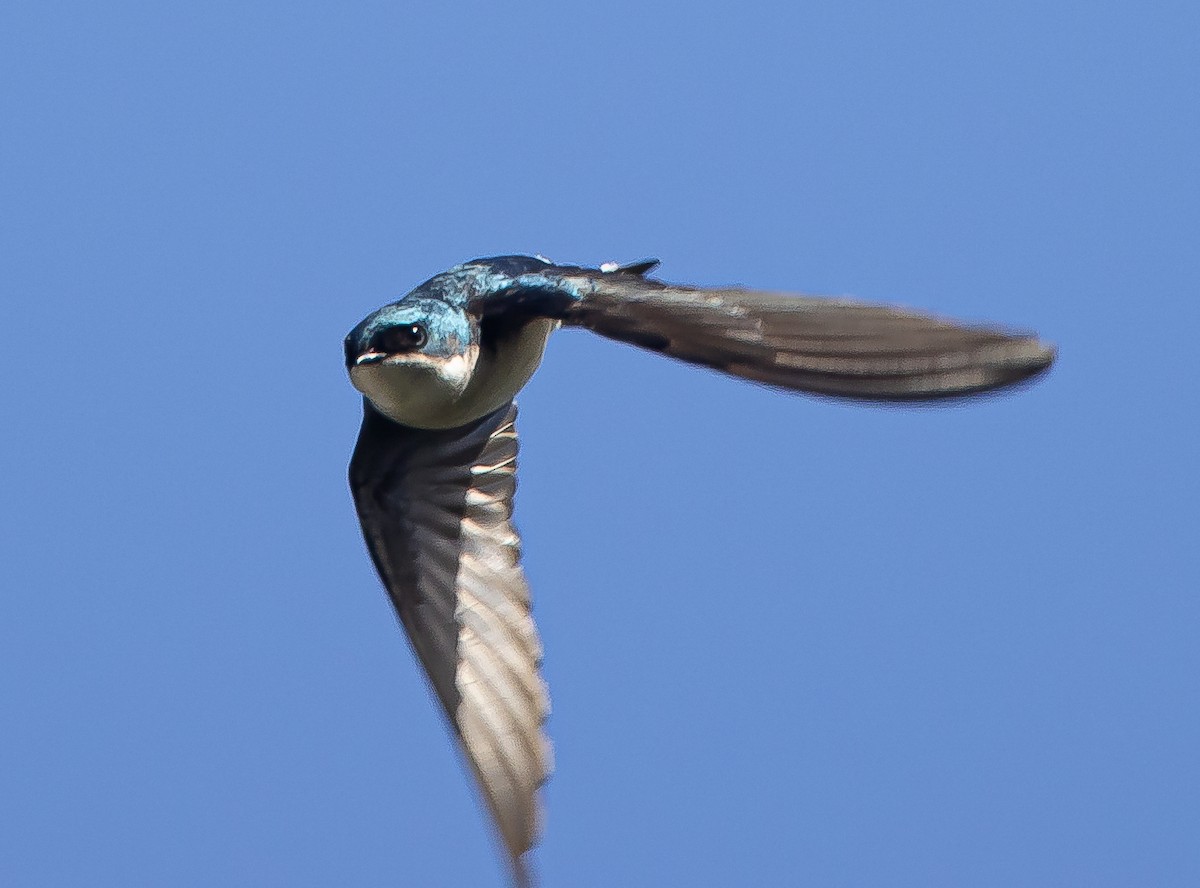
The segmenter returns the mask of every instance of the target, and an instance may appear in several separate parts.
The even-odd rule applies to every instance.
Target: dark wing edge
[[[538,790],[552,771],[551,748],[543,730],[550,702],[539,672],[542,650],[531,612],[529,590],[519,564],[521,543],[511,521],[517,462],[516,406],[512,403],[465,427],[447,430],[411,429],[391,422],[367,403],[359,438],[350,466],[350,483],[368,549],[408,637],[455,731],[510,858],[517,884],[530,885],[533,879],[521,857],[536,843],[542,825]]]

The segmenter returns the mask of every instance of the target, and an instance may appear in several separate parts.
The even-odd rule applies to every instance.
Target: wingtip
[[[514,888],[537,888],[538,880],[534,871],[525,860],[525,854],[510,856]]]
[[[1058,348],[1056,344],[1052,343],[1044,343],[1038,342],[1041,352],[1042,369],[1048,369],[1056,362],[1058,355]]]
[[[915,400],[940,400],[954,402],[966,397],[984,396],[1009,390],[1021,390],[1035,383],[1049,371],[1057,357],[1057,347],[1031,336],[1014,337],[997,348],[980,353],[976,371],[979,375],[973,380],[969,378],[962,385],[948,385],[939,391],[935,390],[919,394]],[[899,400],[908,400],[910,395],[904,395]]]
[[[1021,378],[1031,378],[1041,375],[1050,369],[1057,359],[1058,350],[1055,344],[1041,341],[1032,335],[1017,342],[1018,347],[1014,348],[1007,361],[1013,369],[1019,371]]]

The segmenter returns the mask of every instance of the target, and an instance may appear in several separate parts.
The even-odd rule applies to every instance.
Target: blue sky
[[[45,886],[502,886],[498,849],[366,557],[343,477],[361,408],[342,371],[341,336],[366,313],[444,268],[473,256],[525,251],[580,264],[661,256],[665,280],[858,295],[1037,330],[1061,346],[1053,375],[1020,394],[948,409],[874,409],[785,396],[572,331],[558,335],[521,401],[522,467],[517,516],[547,655],[558,769],[546,791],[547,831],[535,859],[546,886],[1060,886],[1195,885],[1200,878],[1200,605],[1196,335],[1200,325],[1200,15],[1192,4],[814,2],[521,4],[15,3],[0,9],[0,407],[6,420],[0,440],[0,883]]]

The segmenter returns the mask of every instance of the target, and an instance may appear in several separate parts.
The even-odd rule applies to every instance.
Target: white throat
[[[513,335],[497,343],[494,350],[471,345],[465,354],[446,359],[436,359],[420,354],[398,356],[376,363],[353,366],[350,371],[351,382],[383,414],[397,423],[418,428],[456,428],[484,416],[510,401],[527,382],[540,363],[549,334],[559,325],[557,321],[538,319],[528,323]]]

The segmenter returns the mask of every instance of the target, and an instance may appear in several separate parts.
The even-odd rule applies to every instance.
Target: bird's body
[[[345,339],[346,361],[353,385],[365,395],[365,417],[350,469],[351,486],[369,550],[406,632],[458,736],[510,855],[519,883],[527,880],[522,855],[535,843],[539,828],[537,790],[551,770],[549,743],[542,731],[549,698],[537,670],[542,652],[530,611],[529,592],[519,565],[520,542],[511,521],[517,450],[514,397],[538,368],[549,334],[560,325],[571,325],[764,384],[830,396],[879,401],[912,401],[964,396],[1017,383],[1043,372],[1053,361],[1053,350],[1031,337],[949,322],[911,311],[847,300],[674,286],[644,277],[657,262],[590,268],[556,265],[539,258],[514,256],[472,261],[436,276],[363,320]]]

